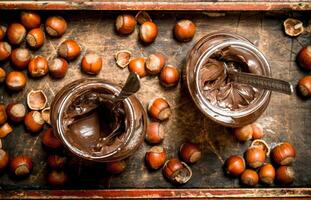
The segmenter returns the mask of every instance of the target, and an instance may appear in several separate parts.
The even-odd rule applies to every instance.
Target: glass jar
[[[56,94],[51,106],[51,124],[57,137],[61,140],[64,146],[74,154],[82,158],[93,161],[106,162],[114,161],[123,159],[134,153],[139,147],[142,144],[146,130],[146,114],[140,101],[133,95],[124,100],[119,107],[123,109],[122,114],[124,121],[123,127],[117,137],[112,140],[108,140],[109,144],[104,146],[105,150],[98,152],[89,150],[87,142],[91,144],[98,141],[99,138],[95,134],[91,135],[84,134],[81,129],[94,129],[89,125],[94,122],[103,123],[103,120],[106,115],[96,118],[91,122],[85,121],[87,127],[80,126],[80,130],[69,129],[68,127],[73,127],[73,125],[68,126],[69,120],[67,120],[68,113],[72,112],[76,114],[89,107],[84,105],[92,105],[96,109],[89,109],[95,112],[95,111],[101,108],[95,107],[99,105],[97,96],[100,96],[102,102],[106,96],[107,98],[107,102],[114,96],[118,95],[121,90],[121,88],[114,84],[100,79],[80,79],[67,85]],[[86,116],[85,120],[89,120]],[[87,111],[85,115],[88,116]],[[77,119],[83,121],[84,119]],[[77,136],[76,132],[79,133]]]
[[[271,92],[267,90],[258,90],[258,96],[249,105],[244,108],[236,110],[233,110],[222,108],[211,103],[203,94],[200,88],[200,71],[207,59],[208,59],[218,51],[227,47],[231,46],[237,49],[242,50],[253,56],[258,64],[261,72],[260,75],[271,76],[271,70],[266,58],[252,43],[245,38],[237,34],[221,32],[215,32],[205,36],[197,42],[189,53],[187,59],[186,67],[184,69],[184,76],[187,88],[193,100],[202,113],[212,120],[222,125],[229,127],[239,127],[254,122],[264,112],[268,105],[270,100]]]

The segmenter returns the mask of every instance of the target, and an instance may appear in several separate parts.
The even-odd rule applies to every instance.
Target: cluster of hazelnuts
[[[245,151],[244,157],[237,155],[233,155],[228,158],[225,162],[224,167],[225,172],[230,175],[234,177],[240,177],[240,182],[244,185],[253,187],[257,185],[259,181],[263,184],[270,185],[276,182],[283,185],[291,184],[294,180],[294,169],[290,166],[293,162],[296,155],[296,151],[294,147],[288,142],[284,142],[280,143],[274,147],[270,154],[270,148],[266,142],[260,138],[264,136],[262,127],[259,124],[255,123],[234,130],[234,134],[239,141],[246,141],[251,139],[251,138],[255,139],[251,144],[249,148]],[[267,163],[266,160],[270,155],[273,162],[271,163]],[[274,169],[276,165],[277,169]]]

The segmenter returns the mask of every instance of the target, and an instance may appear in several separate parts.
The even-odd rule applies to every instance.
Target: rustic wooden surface
[[[228,11],[237,10],[237,11],[244,10],[255,10],[259,11],[266,10],[311,10],[311,4],[309,0],[276,0],[272,1],[268,0],[200,0],[136,0],[94,0],[90,1],[80,0],[38,0],[34,1],[24,0],[14,0],[16,1],[0,0],[0,9],[26,9],[49,10],[204,10],[230,10]]]
[[[103,57],[105,61],[103,69],[98,77],[106,79],[116,83],[124,83],[128,73],[127,69],[121,69],[116,66],[113,55],[119,50],[124,49],[130,50],[134,56],[146,56],[151,53],[160,52],[166,55],[167,63],[175,65],[181,70],[184,66],[186,55],[196,41],[206,34],[214,31],[223,30],[238,33],[250,39],[267,57],[271,65],[273,77],[285,79],[295,84],[306,73],[299,69],[295,61],[295,57],[300,48],[311,43],[310,33],[305,33],[296,38],[291,38],[284,35],[282,28],[282,21],[290,16],[302,19],[306,26],[310,17],[310,13],[279,12],[275,13],[251,12],[232,12],[223,17],[215,18],[208,17],[204,13],[168,12],[161,13],[151,12],[152,17],[159,27],[159,35],[154,43],[147,46],[143,45],[137,40],[138,30],[127,37],[118,36],[114,30],[114,20],[119,12],[103,12],[95,11],[91,12],[75,11],[69,12],[53,11],[41,11],[43,18],[55,14],[64,16],[69,24],[68,30],[62,38],[58,39],[47,38],[43,47],[37,51],[33,51],[33,55],[44,55],[50,60],[56,56],[57,48],[63,40],[71,38],[78,40],[83,50],[82,55],[89,50],[95,51]],[[240,187],[239,180],[226,177],[223,172],[222,167],[225,159],[232,154],[242,154],[249,144],[238,143],[231,134],[231,130],[218,125],[204,117],[195,106],[191,99],[186,93],[182,83],[172,89],[166,89],[160,86],[157,77],[147,77],[142,79],[142,87],[137,95],[144,105],[152,98],[156,96],[163,96],[167,98],[173,110],[173,114],[169,121],[165,122],[165,138],[163,145],[167,150],[169,158],[178,156],[177,152],[181,143],[187,141],[198,143],[203,152],[203,159],[191,167],[193,171],[193,177],[186,185],[176,187],[170,184],[162,177],[161,170],[150,172],[144,164],[144,154],[150,146],[144,143],[136,154],[127,159],[128,167],[123,174],[116,176],[110,176],[104,173],[102,164],[84,163],[72,157],[68,168],[71,180],[65,187],[56,189],[132,189],[138,188],[143,189],[153,188],[166,189],[198,188],[202,190],[202,195],[213,197],[218,194],[208,190],[204,191],[204,188],[221,188],[225,191],[242,196],[244,192],[260,196],[269,196],[265,189],[252,192],[245,190],[225,190]],[[311,133],[311,101],[299,99],[296,95],[289,96],[273,93],[268,109],[258,121],[263,125],[266,134],[265,139],[272,146],[281,141],[290,141],[297,149],[297,158],[293,166],[296,172],[296,180],[290,187],[297,188],[287,191],[282,189],[273,191],[276,197],[284,195],[291,196],[310,196],[311,178]],[[9,193],[3,192],[5,196],[23,197],[24,192],[16,192],[12,190],[36,190],[43,195],[40,190],[55,189],[47,184],[45,180],[47,169],[45,160],[48,154],[42,146],[40,134],[29,134],[22,125],[18,125],[10,135],[3,140],[4,146],[11,156],[25,154],[32,157],[34,162],[34,168],[32,173],[27,179],[17,180],[9,176],[7,171],[0,175],[0,185],[2,191],[10,191]],[[34,80],[29,78],[27,86],[22,92],[11,94],[1,85],[0,94],[5,103],[13,101],[25,101],[27,93],[32,89],[43,89],[48,96],[50,104],[55,94],[61,87],[74,80],[81,78],[90,77],[81,73],[79,64],[81,60],[81,56],[71,63],[67,76],[61,80],[54,80],[47,76],[41,79]],[[174,40],[172,34],[172,28],[176,20],[185,17],[191,19],[197,24],[197,33],[192,41],[188,43],[179,43]],[[18,20],[18,11],[0,11],[0,24]],[[65,191],[50,191],[50,195],[56,197]],[[10,62],[0,64],[7,70],[11,71]],[[186,190],[177,192],[180,196],[188,194]],[[265,188],[261,184],[257,188]],[[172,194],[168,192],[166,196]],[[84,191],[89,194],[93,193]]]

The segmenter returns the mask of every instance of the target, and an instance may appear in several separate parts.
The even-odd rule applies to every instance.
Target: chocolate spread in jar
[[[209,100],[212,105],[217,106],[223,109],[236,110],[242,109],[246,107],[256,100],[260,94],[260,90],[252,86],[244,84],[236,83],[232,82],[227,76],[224,69],[224,62],[226,62],[228,68],[239,71],[257,74],[263,74],[260,64],[255,56],[247,51],[241,48],[237,48],[233,46],[229,46],[225,48],[216,52],[211,56],[207,60],[201,68],[199,73],[200,81],[200,89],[204,97]]]
[[[91,155],[103,155],[108,154],[118,148],[124,141],[126,121],[125,118],[125,113],[123,104],[120,104],[117,109],[113,109],[113,96],[105,91],[92,91],[93,90],[74,96],[65,110],[62,121],[64,129],[64,136],[80,150]],[[111,134],[116,127],[118,127],[116,136],[109,140],[105,141],[104,138]]]

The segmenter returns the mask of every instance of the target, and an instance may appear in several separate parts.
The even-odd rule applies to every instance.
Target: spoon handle
[[[121,101],[134,94],[140,89],[140,79],[138,75],[134,72],[130,72],[130,73],[128,77],[124,86],[119,94],[116,98],[117,101]]]
[[[251,85],[258,88],[263,89],[274,91],[290,95],[293,93],[293,86],[288,82],[283,80],[277,79],[272,78],[260,75],[252,74],[250,73],[238,72],[231,70],[227,70],[228,77],[233,81],[239,83]]]

